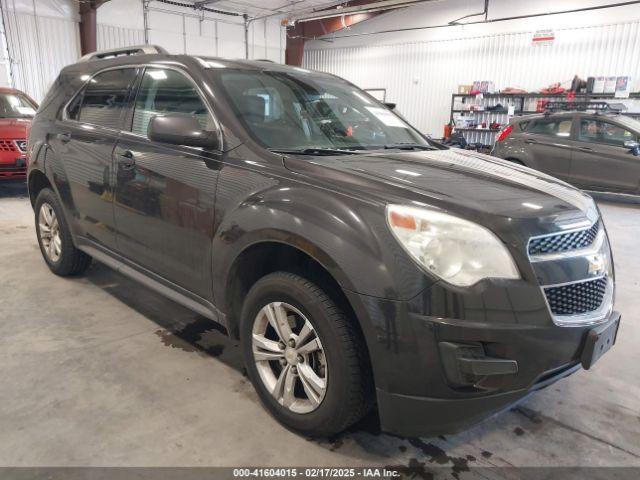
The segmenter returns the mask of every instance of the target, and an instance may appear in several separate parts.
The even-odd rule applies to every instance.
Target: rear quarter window
[[[526,133],[559,137],[569,137],[571,133],[572,118],[562,117],[557,118],[541,118],[530,121],[526,129]]]

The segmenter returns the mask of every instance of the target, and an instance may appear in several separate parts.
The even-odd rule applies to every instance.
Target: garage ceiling
[[[236,12],[246,13],[251,17],[259,17],[272,15],[277,16],[286,16],[293,12],[318,10],[324,8],[345,3],[345,1],[328,0],[189,0],[189,3],[200,5],[210,8]]]

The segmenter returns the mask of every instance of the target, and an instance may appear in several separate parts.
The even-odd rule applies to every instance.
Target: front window
[[[0,118],[32,118],[36,112],[37,106],[24,95],[15,93],[4,93],[0,95]]]
[[[428,141],[402,119],[367,93],[344,81],[328,75],[308,72],[259,71],[217,69],[215,76],[232,107],[254,137],[268,148],[275,150],[338,149],[365,149],[402,148],[406,146],[429,147]]]
[[[634,133],[610,122],[605,121],[598,119],[582,119],[580,123],[579,140],[592,143],[599,143],[623,147],[626,141],[636,141],[637,137]]]

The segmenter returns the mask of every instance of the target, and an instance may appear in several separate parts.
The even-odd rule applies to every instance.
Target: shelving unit
[[[614,94],[576,94],[570,100],[565,93],[561,94],[517,93],[505,93],[483,94],[482,99],[478,99],[476,95],[468,94],[452,94],[451,102],[450,121],[457,125],[462,120],[468,120],[479,125],[485,124],[485,127],[455,127],[455,131],[462,132],[466,141],[471,144],[481,144],[487,146],[493,146],[498,129],[491,129],[487,127],[495,122],[503,126],[507,124],[511,118],[508,114],[508,105],[514,105],[514,116],[530,115],[543,113],[536,109],[532,109],[532,105],[537,105],[539,100],[558,102],[612,100],[616,103],[622,103],[627,104],[628,111],[623,111],[623,115],[640,118],[640,92],[630,94],[628,99],[615,98]],[[459,105],[482,106],[485,110],[472,110],[468,108],[459,108]],[[499,104],[505,108],[497,111],[485,109]]]

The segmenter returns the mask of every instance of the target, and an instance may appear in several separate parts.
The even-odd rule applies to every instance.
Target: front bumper
[[[483,420],[492,415],[508,408],[533,392],[546,387],[558,380],[574,373],[582,367],[577,363],[562,367],[554,371],[543,374],[537,382],[530,388],[473,398],[465,398],[447,399],[409,396],[377,390],[377,397],[382,429],[386,432],[410,437],[421,436],[431,436],[455,433],[465,429]]]
[[[508,407],[529,394],[579,370],[585,357],[584,353],[592,342],[591,330],[603,331],[607,325],[619,322],[620,315],[614,311],[607,321],[596,326],[564,327],[556,325],[548,318],[536,314],[537,322],[505,322],[451,319],[414,313],[415,307],[409,302],[396,302],[351,294],[351,302],[361,322],[368,346],[374,374],[381,427],[386,432],[407,436],[423,436],[456,432]],[[463,376],[452,373],[451,359],[444,347],[452,345],[472,347],[471,352],[481,351],[481,355],[471,354],[472,362],[465,361]]]
[[[25,178],[27,173],[27,161],[25,155],[18,155],[14,160],[13,156],[10,161],[0,159],[0,180],[7,179],[18,179]]]

